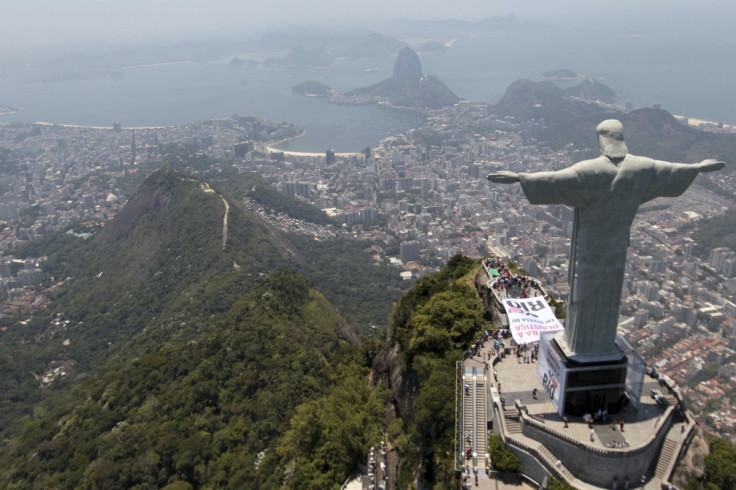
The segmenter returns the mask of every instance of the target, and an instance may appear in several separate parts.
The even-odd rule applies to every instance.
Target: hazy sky
[[[584,21],[591,27],[631,29],[640,29],[648,23],[681,31],[683,35],[734,36],[729,24],[736,18],[736,3],[731,0],[622,0],[612,1],[590,0],[274,0],[2,0],[0,12],[0,51],[11,52],[26,48],[93,40],[175,40],[182,37],[198,38],[249,31],[281,24],[339,24],[399,17],[422,19],[453,18],[479,20],[490,16],[513,14],[522,20],[538,21],[561,25]]]

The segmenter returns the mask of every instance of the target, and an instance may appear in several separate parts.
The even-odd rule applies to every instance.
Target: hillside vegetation
[[[371,325],[383,325],[400,293],[401,280],[393,267],[372,265],[364,243],[335,240],[318,242],[310,237],[282,236],[239,203],[198,179],[164,168],[150,175],[116,218],[85,240],[62,232],[44,237],[15,251],[15,257],[49,256],[46,273],[64,284],[50,294],[51,306],[29,318],[18,316],[2,320],[7,329],[0,332],[0,390],[0,434],[13,438],[26,423],[39,420],[65,400],[69,391],[111,362],[127,362],[153,346],[198,340],[210,333],[214,321],[223,316],[257,284],[275,272],[288,269],[297,270],[309,278],[347,318],[345,330],[357,341],[353,326],[359,325],[367,335]],[[73,360],[74,366],[66,376],[43,386],[40,380],[43,371]],[[225,249],[222,245],[224,209],[223,198],[229,202],[228,235]]]
[[[693,252],[705,260],[710,256],[710,252],[715,248],[722,247],[727,247],[736,250],[736,208],[731,208],[724,214],[700,220],[694,225],[695,230],[692,235],[696,242],[696,245]]]
[[[366,435],[376,434],[385,402],[382,390],[369,390],[366,372],[345,320],[303,276],[292,272],[281,272],[267,279],[211,326],[208,335],[197,341],[168,343],[148,350],[129,362],[112,363],[99,375],[77,388],[73,400],[27,426],[21,435],[2,453],[0,479],[3,487],[31,488],[78,487],[105,488],[158,488],[177,482],[221,488],[274,488],[289,480],[335,485],[358,461],[364,461],[370,442]],[[285,476],[283,467],[292,468]]]
[[[418,476],[428,487],[451,488],[454,480],[453,450],[455,406],[455,364],[475,339],[492,326],[485,318],[485,308],[472,284],[472,278],[480,265],[467,257],[456,255],[441,272],[423,277],[399,302],[394,310],[386,340],[374,363],[376,380],[392,388],[398,419],[392,425],[401,457],[400,488],[406,488]]]

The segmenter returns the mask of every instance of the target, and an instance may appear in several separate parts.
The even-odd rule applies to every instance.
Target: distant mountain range
[[[680,162],[699,161],[705,154],[728,162],[736,160],[736,136],[705,132],[682,124],[669,112],[656,109],[639,109],[627,113],[604,104],[591,103],[596,101],[609,102],[616,100],[617,96],[613,90],[597,81],[585,80],[576,86],[566,89],[561,88],[549,81],[537,82],[526,80],[517,80],[508,87],[503,97],[489,109],[498,116],[514,118],[519,121],[535,120],[539,113],[544,120],[544,127],[539,130],[538,138],[554,148],[560,148],[571,143],[574,148],[598,154],[598,148],[593,146],[596,140],[590,136],[601,119],[614,118],[620,119],[625,127],[627,145],[632,152],[656,158]],[[727,167],[725,171],[733,171],[733,167]],[[703,185],[708,185],[704,178]]]
[[[264,41],[271,40],[267,45],[270,49],[287,43],[290,49],[288,54],[282,58],[270,57],[262,63],[272,65],[282,65],[292,67],[324,67],[332,65],[339,58],[355,59],[360,58],[380,58],[394,55],[408,45],[392,37],[374,33],[359,35],[350,35],[311,30],[306,30],[288,31],[264,35]]]
[[[471,35],[486,32],[533,29],[552,29],[549,24],[534,22],[522,21],[513,15],[489,17],[476,22],[449,18],[450,19],[430,20],[398,19],[372,23],[372,27],[380,32],[399,37],[414,38],[451,38],[462,35]]]

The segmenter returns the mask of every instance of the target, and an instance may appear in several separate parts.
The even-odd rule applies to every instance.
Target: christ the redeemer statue
[[[630,227],[640,205],[658,197],[675,197],[682,194],[700,172],[716,171],[724,167],[724,163],[716,160],[706,160],[696,164],[673,163],[629,154],[623,138],[623,126],[618,120],[605,120],[597,127],[601,157],[579,162],[564,170],[533,173],[517,173],[502,171],[487,175],[490,181],[498,183],[511,183],[520,182],[526,198],[533,204],[560,204],[575,207],[574,222],[569,267],[570,290],[567,307],[567,320],[564,334],[558,341],[565,352],[574,358],[595,360],[618,354],[615,343]]]

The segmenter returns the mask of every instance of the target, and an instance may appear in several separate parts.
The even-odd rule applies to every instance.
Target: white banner
[[[563,417],[564,411],[564,395],[566,383],[567,372],[567,368],[553,348],[550,345],[554,337],[554,333],[546,333],[541,335],[539,343],[539,355],[537,365],[537,377],[546,393],[551,399],[559,415]]]
[[[556,317],[554,312],[550,306],[541,295],[536,297],[512,299],[506,298],[502,300],[508,317],[509,325],[513,337],[517,344],[524,344],[538,341],[541,333],[557,332],[564,329],[561,323]]]

